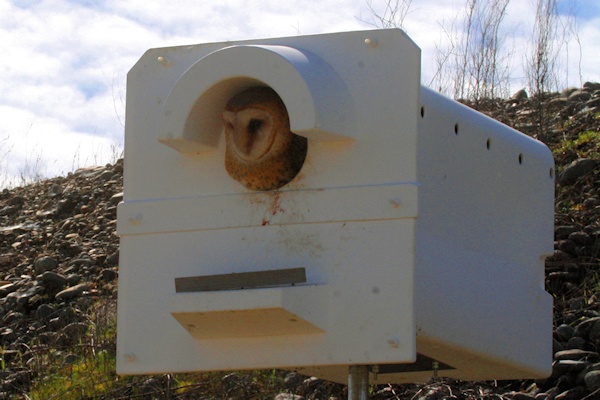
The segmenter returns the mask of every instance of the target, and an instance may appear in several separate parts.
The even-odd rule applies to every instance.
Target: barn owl
[[[261,191],[277,189],[291,181],[299,172],[305,159],[307,150],[307,139],[291,132],[288,114],[284,104],[275,91],[267,87],[255,87],[246,90],[236,95],[229,100],[222,115],[225,129],[226,145],[225,165],[228,174],[249,189]]]

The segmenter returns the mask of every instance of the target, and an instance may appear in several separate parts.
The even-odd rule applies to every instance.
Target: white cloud
[[[0,0],[0,34],[2,38],[0,64],[0,119],[0,157],[4,148],[10,148],[16,163],[31,156],[32,149],[41,150],[50,175],[68,171],[77,157],[80,165],[101,159],[99,153],[112,153],[111,148],[122,143],[124,108],[125,77],[128,71],[148,48],[222,41],[312,34],[373,28],[359,19],[369,20],[370,16],[366,1],[346,0],[317,0],[298,2],[275,0],[221,0],[217,1],[175,0],[167,2],[152,0],[43,0]],[[423,82],[427,83],[435,72],[435,49],[445,38],[440,25],[449,26],[459,13],[464,1],[460,0],[415,0],[404,22],[408,34],[422,48]],[[581,68],[583,80],[600,80],[595,54],[600,54],[600,9],[586,2],[579,7],[579,39],[584,47]],[[517,72],[530,35],[533,16],[528,2],[512,1],[506,18],[507,41],[511,43],[513,70]],[[570,46],[569,70],[577,76],[569,84],[578,85],[579,57],[575,41]],[[382,7],[384,0],[373,0],[373,6]],[[517,85],[522,85],[522,74],[517,73]]]

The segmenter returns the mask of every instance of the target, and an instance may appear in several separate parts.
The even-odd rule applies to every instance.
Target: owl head
[[[274,190],[290,182],[299,172],[305,159],[307,150],[307,139],[291,132],[288,114],[285,105],[275,91],[267,87],[255,87],[246,90],[232,97],[227,104],[223,113],[224,131],[226,139],[226,146],[225,165],[229,175],[249,189],[254,190]]]

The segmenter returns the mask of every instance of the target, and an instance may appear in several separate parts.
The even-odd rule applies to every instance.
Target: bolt
[[[160,56],[156,59],[164,66],[166,66],[170,65],[170,61],[166,58],[162,56]]]
[[[378,44],[376,39],[375,39],[368,38],[364,40],[364,42],[365,44],[372,48],[376,48]]]

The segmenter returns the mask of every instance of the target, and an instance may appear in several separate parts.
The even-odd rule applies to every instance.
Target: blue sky
[[[560,14],[567,15],[574,15],[578,18],[583,20],[587,20],[597,18],[600,13],[600,2],[593,0],[559,0],[557,3],[557,7]]]
[[[371,16],[366,0],[310,0],[302,1],[264,0],[169,0],[0,0],[0,128],[0,182],[33,172],[48,176],[63,174],[82,166],[103,164],[112,160],[122,147],[125,115],[126,73],[148,48],[236,40],[371,29]],[[560,13],[577,15],[578,38],[569,43],[569,59],[562,60],[570,73],[564,77],[564,85],[580,86],[585,80],[600,81],[597,59],[600,54],[600,5],[595,1],[561,0]],[[443,27],[448,31],[461,12],[465,0],[413,0],[403,28],[422,49],[422,83],[427,84],[434,75],[436,48],[444,45]],[[524,74],[520,68],[531,32],[533,0],[521,1],[511,0],[505,21],[507,36],[506,46],[511,55],[513,76],[511,91],[525,86]],[[382,10],[385,0],[371,0],[373,7]],[[583,56],[579,58],[579,42]]]

